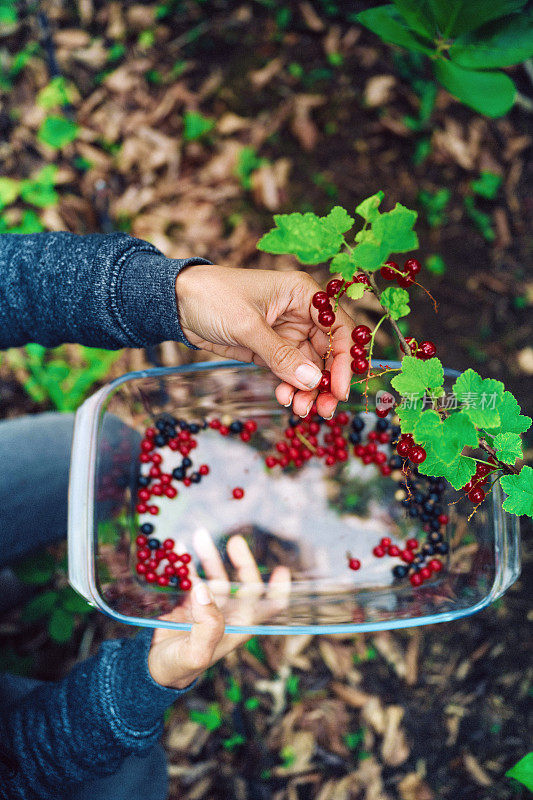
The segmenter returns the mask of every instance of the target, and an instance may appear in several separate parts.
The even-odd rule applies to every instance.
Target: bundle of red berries
[[[476,471],[474,475],[471,479],[462,489],[467,495],[469,500],[476,506],[483,501],[485,497],[485,492],[482,487],[487,484],[490,473],[498,469],[497,463],[493,457],[489,455],[488,459],[493,465],[486,463],[478,462],[476,466]]]
[[[385,264],[380,270],[380,274],[383,279],[389,281],[396,281],[401,288],[409,288],[415,281],[415,276],[421,271],[422,267],[421,263],[415,258],[408,258],[404,263],[403,271],[396,262],[389,260]]]
[[[394,577],[399,579],[409,575],[409,580],[415,588],[431,578],[433,574],[440,572],[443,567],[442,561],[437,558],[432,558],[426,561],[423,552],[418,550],[420,544],[416,538],[410,538],[404,543],[394,544],[390,537],[383,537],[373,549],[373,554],[377,559],[386,556],[400,559],[407,566],[401,565],[395,566],[392,571]],[[361,566],[361,561],[347,553],[349,569],[357,571]]]
[[[401,434],[396,445],[396,451],[401,458],[406,458],[414,464],[417,465],[423,463],[427,455],[424,447],[415,443],[412,434]]]
[[[151,536],[155,527],[150,523],[145,523],[140,526],[140,533],[136,538],[137,549],[136,554],[137,561],[136,571],[148,584],[156,584],[161,587],[166,587],[170,586],[177,587],[184,591],[188,591],[193,587],[189,577],[189,568],[185,566],[191,562],[191,555],[187,553],[179,555],[174,552],[175,543],[173,539],[166,539],[162,544],[158,538]]]

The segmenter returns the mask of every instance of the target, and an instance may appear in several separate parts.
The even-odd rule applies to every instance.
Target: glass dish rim
[[[94,507],[94,449],[96,445],[96,434],[103,405],[118,387],[133,380],[174,375],[189,372],[203,372],[225,368],[249,369],[259,371],[269,371],[254,364],[235,360],[197,362],[170,367],[158,367],[125,373],[106,384],[84,402],[76,413],[76,421],[82,411],[90,413],[91,432],[85,438],[88,443],[86,463],[88,467],[88,493],[85,509],[89,513],[85,518],[85,536],[89,538],[90,568],[87,575],[87,581],[91,597],[85,592],[80,592],[91,604],[116,621],[140,627],[190,631],[193,623],[181,623],[164,620],[128,616],[112,609],[101,596],[95,583],[95,564],[94,560],[95,538],[92,511]],[[495,574],[491,590],[487,596],[471,607],[428,615],[376,622],[292,626],[260,625],[242,626],[226,625],[224,632],[253,635],[284,635],[358,633],[402,629],[451,621],[471,616],[489,605],[507,589],[518,575],[513,576],[513,581],[502,584],[504,565],[501,558],[502,543],[504,535],[499,519],[506,512],[502,512],[494,519],[495,537]],[[461,373],[455,369],[443,367],[444,377],[458,377]],[[379,363],[396,369],[402,365],[400,361],[385,359]],[[68,529],[69,543],[73,534],[71,530],[71,487],[69,484],[69,522]],[[516,525],[514,539],[518,538],[518,529]]]

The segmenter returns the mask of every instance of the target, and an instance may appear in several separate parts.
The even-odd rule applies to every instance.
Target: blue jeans
[[[67,527],[67,503],[68,475],[73,422],[73,415],[47,413],[0,422],[0,462],[5,470],[4,479],[0,484],[0,529],[1,535],[0,568],[35,549],[65,538]],[[128,756],[114,775],[92,781],[68,793],[68,800],[165,800],[168,793],[168,781],[164,749],[159,745],[150,749],[144,757]],[[37,685],[38,681],[4,674],[0,681],[0,701],[5,707],[15,702]],[[0,583],[0,594],[4,591]]]

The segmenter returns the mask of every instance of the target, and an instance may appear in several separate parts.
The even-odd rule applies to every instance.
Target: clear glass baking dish
[[[439,502],[450,519],[443,531],[442,569],[420,587],[394,577],[391,568],[399,559],[374,557],[372,550],[386,536],[404,548],[406,539],[421,536],[421,520],[409,517],[399,498],[398,471],[385,478],[374,464],[364,465],[356,458],[328,467],[313,457],[298,469],[266,468],[265,455],[274,452],[291,415],[274,400],[275,379],[268,371],[240,362],[225,361],[133,372],[109,383],[84,402],[76,414],[70,475],[68,536],[69,578],[74,588],[93,605],[116,620],[138,626],[191,629],[189,593],[178,586],[150,584],[136,572],[139,527],[147,521],[155,527],[151,537],[175,540],[174,552],[191,554],[191,578],[198,574],[207,580],[225,617],[227,633],[276,634],[365,632],[449,621],[475,613],[502,595],[520,573],[518,519],[503,511],[499,483],[468,522],[472,506],[448,484]],[[162,416],[201,425],[215,417],[223,422],[253,420],[257,426],[249,441],[206,427],[197,436],[197,448],[191,455],[195,465],[208,464],[210,472],[197,484],[179,487],[177,497],[157,497],[158,515],[138,514],[138,478],[152,466],[138,463],[143,432]],[[244,537],[258,565],[262,581],[242,586],[225,549],[232,535]],[[368,429],[376,422],[372,396],[368,405],[354,389],[347,403],[338,405],[350,414],[358,413]],[[209,561],[215,547],[226,568],[229,585],[210,579]],[[290,586],[268,587],[269,576],[278,564],[290,567]],[[180,465],[183,455],[163,446],[161,468],[169,473]],[[354,572],[348,565],[349,554],[361,560],[361,568]],[[236,501],[232,489],[242,486],[245,496]],[[445,371],[449,386],[458,373]],[[174,619],[159,619],[173,610]],[[385,375],[380,388],[389,389]],[[389,444],[380,448],[391,455]]]

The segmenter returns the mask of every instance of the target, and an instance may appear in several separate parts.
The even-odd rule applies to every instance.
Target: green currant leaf
[[[410,403],[401,405],[395,410],[401,421],[401,429],[402,433],[412,433],[416,424],[421,418],[423,406],[423,400],[417,399]]]
[[[383,306],[388,309],[392,318],[397,320],[409,314],[411,310],[409,304],[409,294],[405,289],[391,286],[386,288],[382,293],[380,299]]]
[[[345,209],[339,206],[334,206],[330,212],[326,217],[321,218],[325,227],[337,234],[342,234],[351,229],[355,221],[348,213]]]
[[[426,389],[433,390],[442,386],[444,379],[442,364],[436,357],[425,361],[412,356],[405,356],[402,360],[402,372],[392,379],[391,384],[399,393],[411,399],[419,398],[424,396]]]
[[[475,472],[475,462],[471,459],[460,455],[454,460],[449,462],[443,461],[435,451],[428,449],[426,459],[418,467],[419,472],[426,475],[445,478],[455,489],[459,489],[468,482]]]
[[[506,777],[512,778],[521,783],[533,793],[533,752],[526,754],[526,755],[505,773]]]
[[[350,254],[345,252],[335,254],[330,263],[330,272],[339,274],[347,281],[351,280],[356,270],[356,266]]]
[[[365,291],[365,285],[360,283],[354,283],[349,286],[346,291],[346,295],[351,299],[355,300],[360,299],[363,295]]]
[[[492,379],[484,379],[472,369],[468,369],[458,377],[453,387],[453,392],[474,424],[480,427],[493,427],[499,425],[500,421],[499,409],[502,402],[504,391],[503,382]]]
[[[436,25],[427,0],[393,0],[396,7],[402,16],[409,25],[412,30],[421,35],[433,39],[436,32]]]
[[[508,496],[503,505],[503,509],[511,513],[518,515],[524,515],[533,516],[533,468],[527,465],[523,467],[518,475],[504,475],[501,479],[501,486]]]
[[[481,71],[465,69],[450,61],[440,57],[434,64],[435,77],[456,99],[480,113],[490,117],[500,117],[506,114],[514,104],[516,97],[516,88],[510,77],[503,72],[495,71]]]
[[[51,637],[55,642],[64,643],[70,640],[74,631],[75,621],[73,615],[60,607],[56,607],[53,611],[48,624],[48,631]]]
[[[444,462],[454,462],[460,455],[465,446],[475,447],[478,443],[478,435],[475,426],[464,412],[458,412],[451,414],[443,422],[436,411],[428,410],[421,415],[413,430],[413,435],[416,442],[422,444],[426,449],[430,448]]]
[[[367,198],[356,207],[356,213],[364,218],[368,222],[373,222],[380,214],[378,208],[384,196],[383,191],[378,191],[377,193]]]
[[[359,243],[354,252],[354,258],[358,266],[369,271],[374,271],[380,267],[387,259],[388,253],[387,247],[380,241],[376,237],[372,229],[361,230],[354,239]]]
[[[498,459],[504,463],[514,465],[515,461],[523,457],[521,438],[517,433],[500,433],[494,439],[493,444]]]
[[[257,245],[258,249],[267,252],[277,254],[294,254],[302,264],[317,264],[327,260],[337,254],[343,243],[342,229],[347,230],[354,223],[343,208],[336,212],[335,207],[326,218],[320,218],[310,211],[304,214],[294,213],[283,215],[274,215],[274,221],[277,227],[273,229],[262,237]]]
[[[382,214],[371,224],[375,235],[387,246],[389,253],[400,253],[409,251],[418,247],[418,240],[413,228],[417,218],[417,212],[409,209],[397,202],[395,207],[390,211]]]
[[[500,423],[498,427],[492,430],[490,426],[484,426],[489,430],[492,435],[509,432],[512,433],[522,433],[528,430],[532,423],[532,419],[529,416],[521,415],[521,408],[511,392],[505,390],[499,409]]]

